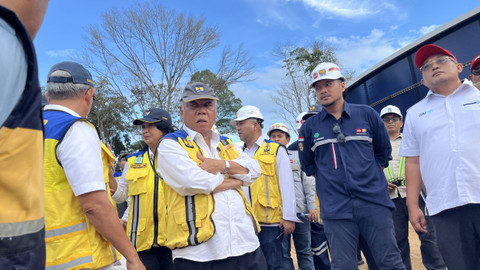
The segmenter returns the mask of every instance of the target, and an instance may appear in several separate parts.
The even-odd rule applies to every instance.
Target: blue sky
[[[280,62],[271,55],[275,44],[287,42],[300,46],[308,45],[315,41],[325,40],[335,47],[341,66],[354,70],[359,74],[406,45],[438,27],[478,7],[477,1],[467,0],[447,1],[419,0],[362,0],[358,1],[344,0],[232,0],[221,1],[204,0],[165,0],[160,2],[166,7],[205,18],[208,25],[216,25],[221,33],[221,43],[218,49],[206,57],[198,61],[197,66],[208,68],[215,70],[218,58],[224,45],[235,48],[242,43],[251,56],[256,67],[252,77],[255,81],[235,84],[230,87],[245,105],[255,105],[261,109],[265,117],[265,133],[270,125],[279,120],[275,112],[279,110],[271,101],[271,96],[282,82],[283,73]],[[57,62],[71,59],[72,55],[82,52],[85,45],[86,28],[91,24],[99,24],[103,13],[112,8],[122,9],[143,1],[104,0],[100,1],[86,0],[81,1],[65,0],[50,0],[45,20],[34,42],[36,47],[39,66],[40,83],[45,86],[48,69]],[[185,74],[186,81],[191,74]]]

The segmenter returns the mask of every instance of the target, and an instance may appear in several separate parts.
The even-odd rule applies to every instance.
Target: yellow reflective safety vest
[[[22,44],[25,53],[27,66],[27,74],[24,88],[17,103],[0,128],[0,256],[4,257],[5,253],[10,254],[15,254],[31,249],[43,249],[44,241],[44,204],[43,181],[43,127],[41,103],[41,92],[38,80],[37,62],[33,45],[29,34],[14,12],[0,5],[0,17],[14,30],[15,34]],[[1,92],[8,92],[13,90],[1,88]],[[1,64],[8,66],[8,62]]]
[[[128,194],[130,197],[130,203],[127,230],[127,235],[132,243],[138,251],[149,250],[154,244],[162,246],[165,246],[166,230],[166,208],[164,198],[164,183],[152,165],[155,165],[153,160],[150,160],[148,148],[127,157],[128,167],[125,177],[128,182]]]
[[[214,235],[215,231],[215,225],[212,219],[212,215],[215,210],[215,200],[213,194],[199,194],[192,196],[181,196],[174,190],[165,184],[165,200],[167,208],[167,231],[166,246],[171,249],[197,245],[206,241]],[[198,164],[201,163],[195,154],[198,152],[203,153],[196,143],[192,141],[184,130],[179,130],[174,133],[167,134],[163,139],[172,139],[178,141],[188,154],[188,156]],[[220,136],[220,142],[217,148],[219,155],[222,160],[232,160],[238,157],[239,153],[235,148],[231,140],[224,136]],[[246,213],[251,216],[253,225],[256,233],[260,232],[260,227],[254,215],[250,205],[241,187],[235,189],[241,196],[243,200]]]
[[[262,146],[258,148],[254,156],[254,157],[258,162],[261,168],[261,176],[252,183],[250,187],[251,200],[254,213],[260,223],[264,223],[269,224],[274,223],[278,223],[283,219],[282,206],[282,200],[278,177],[276,170],[276,160],[278,148],[283,146],[276,142],[268,140],[264,140]]]
[[[45,152],[44,165],[45,187],[45,219],[46,231],[45,235],[46,247],[46,269],[67,269],[100,268],[111,264],[120,259],[120,255],[108,241],[98,233],[85,215],[78,199],[73,193],[64,171],[56,156],[56,146],[60,143],[68,129],[77,121],[86,121],[96,130],[95,126],[85,119],[77,117],[61,111],[48,110],[44,112],[45,134]],[[110,196],[108,190],[106,195]]]
[[[105,183],[106,191],[110,194],[109,178],[110,172],[113,169],[109,168],[114,165],[115,158],[113,154],[107,146],[101,141],[100,140],[101,146],[101,154],[103,169],[103,174]],[[114,206],[115,210],[117,210],[117,207],[115,201],[110,197],[112,196],[108,196],[109,199],[113,206]]]
[[[405,181],[404,175],[405,169],[405,162],[406,158],[402,156],[401,158],[400,156],[399,168],[398,172],[397,177],[395,177],[390,164],[389,165],[386,169],[387,177],[388,175],[388,181],[391,183],[396,183],[394,182],[400,183],[401,186],[405,186],[406,182]]]

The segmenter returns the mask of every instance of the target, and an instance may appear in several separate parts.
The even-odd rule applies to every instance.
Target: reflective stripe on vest
[[[389,182],[395,182],[395,180],[397,180],[400,181],[402,186],[405,185],[404,171],[405,163],[405,157],[401,157],[400,159],[399,168],[398,174],[396,179],[395,178],[390,165],[386,168],[387,173]]]
[[[37,232],[41,230],[44,226],[45,221],[43,216],[42,218],[35,220],[21,222],[7,223],[0,223],[0,237],[18,236],[19,235],[25,234],[25,232]]]
[[[328,144],[331,143],[339,143],[336,137],[332,139],[328,139],[317,141],[311,148],[312,151],[315,151],[316,148],[322,145]],[[364,136],[346,136],[345,138],[345,142],[352,141],[366,141],[372,143],[372,138]]]
[[[85,264],[89,264],[93,262],[93,260],[91,256],[85,256],[62,264],[56,265],[48,266],[44,269],[49,270],[59,270],[70,269],[76,266],[79,266]]]
[[[87,229],[87,226],[85,222],[81,223],[65,227],[49,230],[48,229],[45,233],[45,238],[48,238],[55,237],[72,233]]]

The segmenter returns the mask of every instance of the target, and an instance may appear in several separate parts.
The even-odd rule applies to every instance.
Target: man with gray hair
[[[184,122],[182,129],[168,134],[161,140],[157,150],[158,156],[157,169],[164,181],[165,202],[167,207],[166,247],[171,248],[176,270],[205,269],[252,269],[267,270],[266,262],[256,235],[259,229],[259,225],[240,185],[249,186],[260,174],[259,164],[237,148],[229,138],[220,135],[212,129],[217,118],[217,97],[209,84],[193,83],[185,87],[181,98],[180,116]]]
[[[89,113],[93,103],[95,90],[91,75],[82,65],[74,62],[60,62],[51,68],[48,75],[46,96],[49,102],[45,107],[44,117],[45,133],[45,155],[44,159],[46,246],[47,251],[46,268],[63,269],[72,268],[113,269],[113,263],[120,259],[116,249],[126,257],[128,269],[145,269],[135,249],[128,239],[117,217],[116,211],[109,199],[108,186],[104,178],[105,164],[102,160],[102,151],[109,151],[100,141],[96,127],[85,118]]]

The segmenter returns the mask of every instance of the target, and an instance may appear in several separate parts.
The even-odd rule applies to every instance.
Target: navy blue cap
[[[52,66],[48,74],[47,82],[61,83],[65,83],[84,84],[94,87],[94,82],[93,82],[91,73],[80,64],[75,62],[68,61],[64,61],[56,64]],[[51,76],[52,73],[58,70],[62,70],[71,74],[71,78]]]
[[[170,125],[171,127],[172,123],[172,122],[170,114],[166,111],[162,109],[158,108],[153,108],[146,112],[143,118],[141,119],[136,119],[133,121],[133,125],[140,125],[145,122],[148,123],[154,123],[162,121],[167,121]]]

